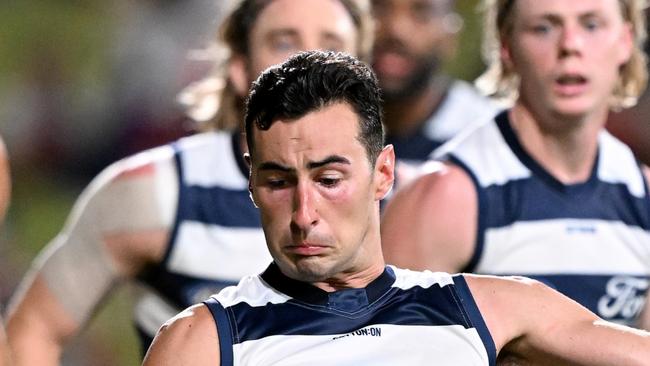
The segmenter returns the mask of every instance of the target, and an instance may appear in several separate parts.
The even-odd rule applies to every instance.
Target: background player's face
[[[267,132],[254,129],[255,147],[253,153],[251,171],[251,189],[254,199],[260,210],[264,231],[270,252],[283,273],[295,279],[311,282],[323,281],[347,272],[366,268],[369,262],[376,260],[380,247],[368,248],[375,243],[379,243],[378,234],[374,237],[373,225],[378,225],[378,201],[385,193],[380,186],[383,177],[371,166],[365,149],[358,139],[358,116],[347,103],[337,103],[293,121],[276,121]]]
[[[451,13],[451,2],[447,0],[372,0],[373,11],[377,24],[377,29],[374,49],[373,66],[386,97],[390,99],[409,96],[417,93],[428,84],[432,74],[439,72],[440,65],[452,54],[455,35],[450,31],[449,24],[445,25],[445,17]]]
[[[518,0],[515,4],[513,26],[510,39],[503,42],[502,56],[506,65],[510,66],[521,77],[520,97],[532,110],[547,111],[564,116],[582,116],[593,111],[607,111],[608,100],[619,78],[619,67],[629,59],[633,46],[630,26],[623,20],[618,0],[543,0]]]
[[[262,71],[271,66],[283,62],[290,56],[300,51],[315,50],[327,50],[347,52],[352,55],[357,55],[357,41],[358,33],[352,18],[344,6],[337,0],[274,0],[261,11],[251,31],[249,43],[250,55],[247,66],[249,83],[253,81]]]

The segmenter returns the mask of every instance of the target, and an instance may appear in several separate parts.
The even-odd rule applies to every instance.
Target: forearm
[[[8,346],[6,336],[4,331],[4,327],[2,318],[0,318],[0,366],[10,366],[11,364],[10,350]]]
[[[79,326],[51,293],[40,276],[37,276],[32,280],[22,284],[28,288],[24,291],[19,291],[10,309],[7,326],[8,339],[15,365],[58,365],[66,342],[69,338],[77,332]]]
[[[581,348],[577,347],[578,350],[582,349],[582,354],[578,357],[584,360],[583,365],[605,366],[609,365],[626,366],[647,366],[650,361],[650,333],[645,331],[624,326],[601,320],[597,320],[588,326],[590,335],[586,342],[582,341]]]
[[[15,366],[24,365],[55,366],[59,365],[64,345],[49,337],[45,336],[44,332],[39,331],[40,327],[31,325],[29,326],[22,326],[14,329],[10,336],[10,346],[12,350],[13,361]]]

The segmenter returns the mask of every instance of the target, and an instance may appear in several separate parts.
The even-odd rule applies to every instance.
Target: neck
[[[364,269],[364,270],[338,274],[337,276],[326,280],[312,283],[312,285],[325,291],[329,292],[333,292],[338,290],[354,288],[364,288],[383,273],[385,267],[385,263],[381,263]]]
[[[528,108],[523,103],[517,102],[510,112],[510,119],[512,127],[525,150],[543,167],[552,175],[561,182],[565,184],[573,184],[587,181],[591,175],[598,148],[598,134],[604,127],[606,121],[607,109],[594,114],[575,117],[563,116],[546,111],[538,112]]]
[[[400,137],[408,136],[414,133],[421,125],[440,105],[451,82],[449,78],[445,76],[439,76],[432,79],[430,83],[422,90],[418,94],[404,98],[386,99],[384,105],[385,124],[388,135]]]

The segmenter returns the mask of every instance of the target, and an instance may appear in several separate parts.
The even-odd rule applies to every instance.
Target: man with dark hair
[[[434,149],[454,136],[462,129],[493,116],[498,110],[496,104],[481,94],[471,85],[464,81],[454,79],[444,73],[443,66],[455,56],[457,37],[464,23],[455,10],[455,0],[372,0],[372,9],[376,24],[375,45],[373,49],[373,69],[376,73],[383,92],[387,143],[394,145],[398,161],[396,168],[398,180],[410,177],[421,163],[429,158]]]
[[[97,177],[79,199],[64,229],[35,261],[32,273],[25,279],[10,305],[7,331],[18,365],[57,365],[65,345],[89,321],[119,282],[134,281],[145,285],[135,304],[134,317],[145,350],[158,328],[180,310],[239,280],[243,275],[260,272],[270,260],[256,210],[248,198],[247,182],[248,170],[240,152],[247,150],[241,129],[243,121],[242,103],[250,84],[261,71],[300,50],[321,49],[342,51],[362,57],[368,54],[370,39],[367,35],[370,18],[369,8],[364,0],[240,0],[224,20],[219,36],[228,58],[216,64],[218,82],[211,76],[204,82],[224,88],[195,88],[193,116],[205,120],[212,130],[117,162]],[[206,105],[215,100],[221,113],[214,114]]]
[[[297,55],[280,66],[267,70],[252,87],[246,120],[250,153],[247,157],[251,170],[249,181],[251,196],[259,209],[268,248],[274,260],[261,275],[244,278],[236,287],[229,287],[202,304],[192,306],[162,327],[145,358],[144,365],[338,365],[495,365],[497,353],[513,353],[533,364],[610,365],[645,365],[650,357],[650,333],[607,323],[564,296],[539,283],[521,278],[503,278],[410,271],[385,265],[381,250],[379,202],[393,185],[394,153],[391,145],[378,149],[383,133],[377,83],[370,69],[362,63],[343,54],[308,52]]]

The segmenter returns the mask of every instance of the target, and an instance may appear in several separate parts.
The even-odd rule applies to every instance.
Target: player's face
[[[502,56],[506,64],[510,63],[513,70],[521,77],[520,94],[521,101],[528,104],[530,108],[565,116],[580,117],[594,113],[604,113],[608,107],[609,98],[619,78],[619,69],[630,57],[633,45],[630,25],[623,20],[618,0],[543,0],[518,0],[515,4],[512,34],[509,40],[504,41]]]
[[[290,56],[300,51],[313,50],[326,50],[346,52],[353,55],[357,54],[357,42],[358,32],[350,15],[344,6],[337,0],[274,0],[264,8],[258,16],[251,31],[249,43],[250,55],[248,68],[249,78],[251,82],[263,71],[270,66],[281,63]]]
[[[266,131],[254,130],[255,145],[251,169],[251,193],[260,210],[264,231],[270,252],[283,273],[295,279],[311,282],[317,282],[340,278],[344,273],[355,272],[366,268],[380,256],[378,232],[378,203],[387,189],[380,183],[386,178],[371,165],[364,147],[358,140],[358,117],[347,103],[337,103],[293,121],[278,120]],[[378,161],[387,153],[385,149]],[[369,248],[376,243],[377,247]]]
[[[372,0],[373,13],[377,22],[377,29],[374,49],[373,66],[385,94],[388,99],[410,96],[417,93],[427,84],[433,74],[439,72],[440,64],[445,61],[452,53],[454,38],[454,32],[444,20],[449,20],[450,9],[450,2],[446,0]]]

